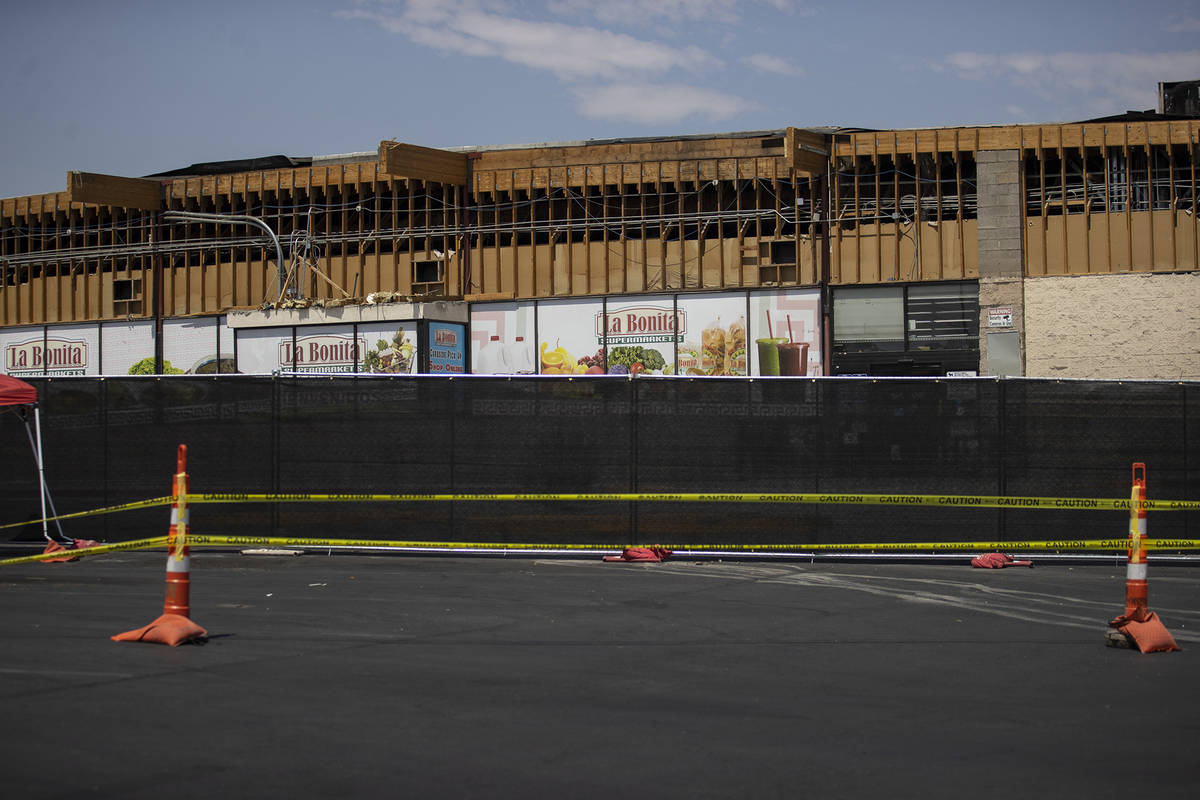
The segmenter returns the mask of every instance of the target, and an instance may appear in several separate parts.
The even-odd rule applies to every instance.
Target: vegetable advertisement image
[[[132,375],[151,375],[158,374],[155,370],[155,358],[152,356],[141,359],[130,366],[127,374]],[[174,367],[169,360],[163,360],[163,374],[185,374],[185,370]]]
[[[667,367],[667,363],[661,352],[656,349],[634,345],[613,347],[608,354],[608,373],[624,374],[659,373]]]

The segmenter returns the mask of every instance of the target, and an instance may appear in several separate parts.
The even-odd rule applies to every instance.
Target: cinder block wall
[[[1022,289],[1024,266],[1020,159],[1018,150],[981,151],[977,154],[978,246],[980,286],[980,374],[995,374],[988,367],[987,334],[1014,331],[1021,334],[1024,326],[1024,302]],[[989,310],[1000,307],[1012,308],[1012,328],[987,328]],[[1026,348],[1022,337],[1022,354]]]
[[[1128,378],[1200,380],[1200,273],[1075,276],[1030,278],[1024,281],[1026,375],[1033,377],[1059,377],[1117,379]]]

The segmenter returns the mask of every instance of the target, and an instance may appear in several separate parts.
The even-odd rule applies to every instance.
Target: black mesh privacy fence
[[[186,443],[193,493],[611,493],[774,492],[1128,497],[1132,462],[1147,463],[1150,498],[1196,500],[1200,494],[1200,383],[967,379],[739,379],[412,377],[281,377],[232,376],[31,379],[40,392],[47,481],[60,514],[169,495],[177,444]],[[194,532],[227,535],[514,543],[790,544],[1123,538],[1128,520],[1122,512],[843,505],[550,501],[512,502],[326,503],[195,505],[190,518]],[[17,413],[2,413],[0,425],[0,524],[40,518],[34,459]],[[67,520],[67,536],[112,541],[165,535],[169,511],[161,508]],[[1200,536],[1198,512],[1152,512],[1148,532],[1155,539]],[[35,540],[41,528],[32,524],[0,531],[0,539]]]

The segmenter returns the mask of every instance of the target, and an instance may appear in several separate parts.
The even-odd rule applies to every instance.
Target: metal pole
[[[162,255],[158,248],[159,243],[163,237],[162,215],[160,213],[155,221],[152,237],[153,291],[152,303],[154,307],[155,331],[155,373],[161,375],[164,371],[164,338],[163,321],[165,304],[163,286],[164,272],[162,262]]]
[[[48,541],[53,541],[48,533],[47,518],[47,502],[49,495],[44,476],[44,464],[40,426],[40,412],[38,407],[35,403],[33,407],[35,420],[36,442],[34,433],[30,432],[27,417],[25,421],[26,432],[35,455],[38,468],[42,518],[43,536]],[[62,539],[66,539],[61,527],[61,522],[56,519],[56,526]],[[57,511],[54,507],[53,500],[49,499],[51,512],[57,517]]]

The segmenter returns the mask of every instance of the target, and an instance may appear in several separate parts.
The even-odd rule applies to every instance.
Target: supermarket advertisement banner
[[[429,345],[429,373],[434,374],[461,374],[465,372],[465,326],[457,323],[431,322],[428,325]]]
[[[801,376],[822,374],[820,291],[813,289],[645,296],[626,299],[576,299],[475,306],[471,316],[472,372],[498,374],[535,371],[529,360],[536,352],[536,371],[545,374],[630,374],[708,376]],[[526,346],[537,330],[537,351]]]
[[[473,304],[468,328],[460,323],[428,322],[428,361],[431,374],[458,374],[465,371],[469,347],[471,371],[478,374],[627,374],[709,376],[809,376],[822,374],[822,324],[819,289],[799,289],[572,299]],[[420,370],[416,321],[384,322],[358,325],[293,326],[233,331],[221,317],[163,320],[164,374],[250,373],[267,374],[274,372],[415,374]],[[154,321],[139,321],[32,326],[0,330],[0,370],[15,376],[42,376],[154,374]]]
[[[150,320],[137,321],[43,326],[9,330],[0,334],[0,370],[15,375],[37,376],[106,375],[155,375],[155,351],[154,322]],[[164,374],[189,374],[217,372],[233,372],[235,368],[232,331],[219,318],[198,318],[182,320],[165,320],[163,324]]]
[[[251,374],[262,374],[280,371],[307,373],[354,373],[366,343],[362,329],[356,339],[352,326],[331,326],[318,328],[297,328],[293,337],[293,328],[276,328],[241,330],[237,333],[239,371]]]
[[[99,335],[96,325],[85,326],[55,326],[47,330],[41,327],[5,332],[0,339],[3,351],[3,371],[14,377],[47,375],[52,376],[99,375]]]
[[[354,372],[365,348],[365,341],[361,336],[356,338],[352,328],[321,328],[320,332],[298,329],[294,342],[286,340],[280,344],[279,359],[281,364],[294,366],[295,372],[308,373],[337,373]],[[284,369],[293,368],[285,365]]]

